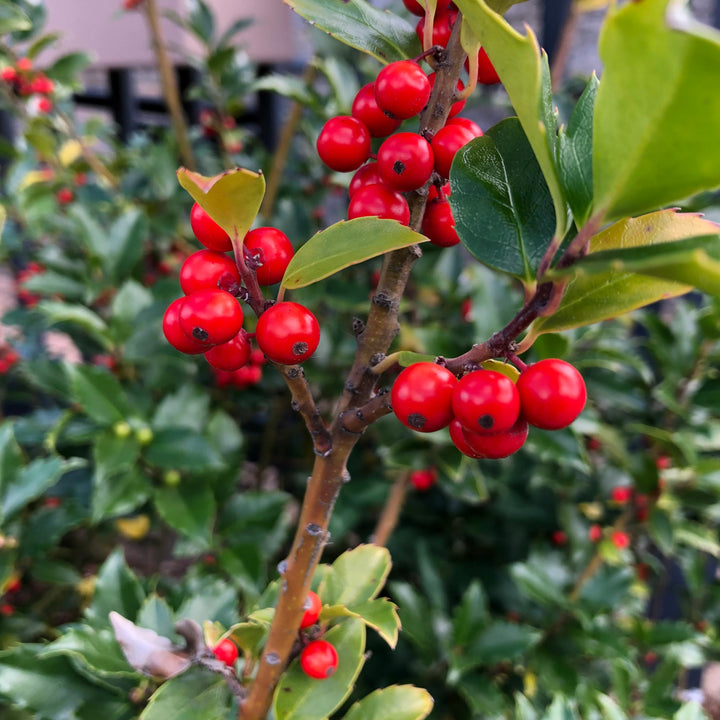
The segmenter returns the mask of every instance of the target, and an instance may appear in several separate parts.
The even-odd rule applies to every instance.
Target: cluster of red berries
[[[3,67],[0,71],[0,79],[11,86],[12,90],[21,97],[28,97],[35,96],[36,110],[41,113],[49,113],[53,107],[51,96],[54,91],[54,82],[42,72],[34,70],[32,59],[25,57],[17,59],[16,64]]]
[[[448,426],[452,441],[461,452],[472,458],[504,458],[518,451],[527,438],[529,425],[548,430],[557,430],[568,426],[578,417],[586,402],[585,382],[577,369],[563,360],[552,358],[540,361],[523,369],[516,383],[503,373],[483,368],[469,372],[459,379],[447,368],[437,363],[421,362],[408,366],[399,374],[392,387],[391,400],[394,413],[407,427],[420,432],[432,432]]]
[[[17,287],[17,295],[19,300],[27,307],[33,307],[40,301],[40,296],[28,290],[24,287],[24,283],[28,281],[33,276],[44,272],[45,268],[39,263],[32,261],[27,264],[22,270],[18,272],[16,277]]]
[[[242,151],[243,145],[242,141],[236,129],[236,119],[230,115],[221,114],[211,109],[205,108],[199,112],[199,121],[204,137],[211,139],[220,139],[224,148],[229,153],[238,153]]]
[[[317,151],[324,164],[338,172],[354,172],[348,188],[349,196],[348,219],[369,216],[395,220],[408,226],[410,219],[409,205],[404,193],[415,191],[427,192],[427,202],[421,230],[435,245],[446,247],[460,243],[448,199],[449,187],[447,181],[454,156],[461,147],[482,134],[480,127],[470,119],[456,117],[466,102],[460,99],[452,105],[446,124],[432,137],[417,132],[403,131],[397,132],[403,122],[417,116],[428,103],[435,80],[435,73],[427,75],[418,62],[411,60],[391,62],[381,70],[374,81],[363,86],[355,96],[350,115],[335,116],[325,123],[317,140]],[[381,139],[376,155],[372,153],[373,138]]]
[[[191,225],[196,238],[207,248],[188,256],[180,270],[180,282],[184,295],[171,303],[163,317],[163,331],[168,342],[179,351],[188,354],[203,354],[213,369],[233,373],[252,361],[251,336],[243,330],[243,310],[237,298],[243,293],[237,262],[226,253],[232,250],[232,243],[226,232],[196,202],[191,212]],[[254,335],[259,348],[271,361],[281,364],[296,364],[312,356],[319,343],[320,333],[318,321],[309,310],[297,303],[286,301],[271,305],[260,315]],[[246,267],[255,273],[259,286],[272,285],[280,281],[294,253],[292,245],[285,234],[273,227],[261,227],[247,232],[242,247]]]
[[[6,343],[0,343],[0,375],[3,375],[10,371],[11,368],[19,362],[20,357],[16,350]]]
[[[213,368],[216,383],[218,387],[226,387],[230,386],[242,389],[259,384],[262,378],[262,367],[265,363],[266,359],[262,351],[257,349],[253,349],[250,354],[250,358],[247,364],[233,371],[226,371]]]

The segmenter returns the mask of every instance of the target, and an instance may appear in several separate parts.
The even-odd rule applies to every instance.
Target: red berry
[[[335,171],[344,172],[355,170],[367,160],[371,149],[371,137],[367,127],[359,120],[351,116],[337,116],[328,120],[323,127],[318,137],[316,145],[319,156],[326,165]]]
[[[442,127],[434,136],[432,140],[431,145],[433,151],[435,168],[442,177],[448,178],[450,173],[451,164],[458,150],[475,138],[471,131],[460,125],[455,124]]]
[[[425,8],[416,0],[403,0],[403,3],[409,12],[418,16],[425,16]],[[436,9],[436,13],[445,12],[452,3],[452,0],[438,0]]]
[[[562,530],[557,530],[552,533],[551,539],[553,544],[557,546],[562,546],[567,544],[568,538],[566,533]]]
[[[33,63],[31,59],[26,57],[21,57],[23,58],[18,59],[16,63],[16,69],[20,72],[25,73],[30,71],[33,67]]]
[[[619,549],[625,549],[629,547],[630,543],[630,536],[626,532],[622,531],[614,531],[611,536],[611,539],[614,545]]]
[[[0,78],[5,82],[11,83],[15,81],[18,77],[17,72],[14,67],[10,66],[5,66],[0,71]]]
[[[481,48],[478,54],[478,80],[481,84],[490,85],[496,84],[502,82],[487,54],[484,48]]]
[[[187,336],[204,345],[206,350],[212,345],[224,343],[232,339],[240,331],[243,320],[243,311],[237,300],[230,293],[217,289],[206,289],[197,291],[187,296],[180,307],[179,314],[180,327]]]
[[[263,286],[272,285],[282,280],[286,269],[294,254],[294,249],[288,237],[281,231],[273,227],[258,227],[247,233],[244,239],[244,247],[247,255],[253,256],[259,265],[256,270],[258,283]]]
[[[631,501],[634,493],[634,488],[630,486],[618,486],[611,489],[611,498],[615,503],[622,504],[626,504]]]
[[[31,92],[44,95],[51,94],[54,89],[54,84],[52,80],[43,75],[39,75],[33,79],[30,84],[30,88]]]
[[[209,215],[198,203],[195,203],[192,208],[190,216],[191,225],[193,232],[200,243],[209,249],[221,252],[232,250],[232,243],[229,236]]]
[[[246,334],[242,329],[235,337],[227,342],[217,345],[205,352],[205,357],[209,364],[216,369],[229,372],[234,371],[246,365],[250,359],[251,351],[251,346]]]
[[[386,219],[394,219],[404,225],[408,225],[410,220],[410,213],[407,200],[398,192],[380,184],[372,184],[361,188],[351,198],[348,209],[348,218],[353,219],[359,217],[374,216]]]
[[[353,102],[351,112],[352,116],[364,123],[372,137],[386,137],[395,131],[401,125],[401,120],[389,117],[378,105],[375,96],[375,83],[368,83],[358,91]]]
[[[429,179],[434,167],[434,155],[430,143],[419,134],[410,132],[402,132],[391,136],[382,143],[377,154],[377,163],[381,178],[389,186],[396,190],[403,192],[417,189],[424,185]]]
[[[597,524],[593,524],[589,529],[588,534],[589,540],[594,543],[598,542],[602,539],[603,535],[603,531],[601,527]]]
[[[409,479],[416,491],[424,492],[430,489],[437,482],[437,472],[435,468],[424,469],[412,471]]]
[[[655,462],[656,468],[660,470],[667,469],[672,466],[672,461],[670,457],[666,455],[661,455],[657,457]]]
[[[42,97],[37,100],[36,108],[38,112],[42,114],[46,114],[50,112],[53,108],[53,101],[46,97]]]
[[[213,652],[217,659],[224,663],[229,667],[233,667],[238,657],[238,648],[229,638],[225,638],[218,643],[213,649]]]
[[[74,198],[74,192],[69,188],[60,188],[56,194],[56,198],[59,204],[66,205],[72,202]]]
[[[179,277],[181,287],[186,296],[199,290],[212,289],[218,289],[220,280],[228,276],[225,280],[233,280],[239,284],[240,276],[234,260],[224,253],[206,249],[194,253],[185,260],[180,270]]]
[[[451,10],[447,12],[436,14],[433,26],[432,37],[432,45],[439,45],[443,47],[447,46],[454,25],[457,18],[457,11]],[[421,18],[416,27],[416,33],[421,43],[423,43],[424,30],[426,18]]]
[[[311,590],[308,594],[306,601],[304,604],[304,613],[301,620],[300,629],[303,629],[311,626],[315,624],[319,618],[322,607],[322,603],[318,595]]]
[[[446,125],[458,125],[464,127],[472,133],[474,137],[481,137],[484,133],[478,124],[468,118],[464,117],[453,117],[447,120]]]
[[[12,604],[8,603],[3,603],[0,607],[0,614],[6,616],[10,616],[14,614],[16,608]]]
[[[449,423],[449,431],[451,439],[456,448],[466,456],[476,459],[483,457],[483,456],[472,448],[467,441],[462,424],[455,418]]]
[[[403,60],[393,62],[387,65],[379,72],[375,82],[375,98],[380,109],[392,118],[402,120],[415,116],[424,108],[429,99],[431,91],[431,85],[427,76],[418,63],[411,60]]]
[[[315,640],[307,645],[303,650],[300,656],[300,665],[305,674],[312,678],[321,680],[330,677],[335,671],[338,665],[338,657],[337,652],[331,643],[325,640]]]
[[[298,303],[285,301],[277,303],[263,312],[258,321],[256,329],[256,340],[259,347],[268,358],[275,363],[289,365],[302,362],[310,357],[317,348],[320,338],[320,328],[316,317],[306,308]]]
[[[449,202],[444,199],[436,198],[426,204],[425,212],[423,217],[422,226],[422,231],[430,240],[432,244],[441,247],[448,247],[456,245],[461,241],[455,228],[455,222]]]
[[[432,362],[419,362],[404,368],[394,382],[391,393],[391,401],[394,413],[403,424],[412,429],[421,432],[433,432],[447,426],[452,419],[451,397],[458,381],[449,369]]]
[[[467,374],[459,380],[452,396],[452,406],[454,415],[467,430],[476,433],[493,434],[510,430],[517,421],[520,411],[520,398],[516,386],[508,376],[492,370],[481,369]]]
[[[448,198],[451,194],[451,187],[449,182],[447,182],[440,187],[435,184],[430,185],[428,189],[427,202],[429,202],[437,198]]]
[[[519,450],[525,442],[528,434],[528,424],[521,415],[512,427],[506,431],[490,434],[473,432],[463,427],[463,435],[468,445],[473,452],[475,457],[491,459],[505,458]]]
[[[521,373],[517,383],[517,388],[520,395],[523,413],[530,424],[543,429],[554,430],[566,427],[576,419],[585,406],[586,398],[586,388],[582,376],[572,365],[560,359],[548,358],[531,365]]]
[[[179,311],[186,298],[182,297],[172,302],[165,312],[163,320],[163,332],[168,342],[176,349],[186,354],[199,354],[204,352],[208,349],[206,345],[198,342],[185,334],[180,327],[179,320]]]
[[[460,99],[453,103],[449,112],[448,118],[452,119],[462,111],[466,103],[466,99]],[[431,90],[434,86],[436,78],[436,73],[434,72],[427,76],[431,84]],[[465,87],[462,81],[458,80],[456,84],[456,91],[461,92]]]
[[[349,184],[348,190],[348,194],[351,200],[357,191],[369,185],[382,183],[379,172],[378,167],[376,162],[369,162],[358,169],[354,174]]]

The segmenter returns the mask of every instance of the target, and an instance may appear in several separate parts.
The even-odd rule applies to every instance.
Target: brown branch
[[[304,420],[308,431],[313,441],[314,454],[321,456],[328,455],[332,447],[332,440],[326,424],[315,403],[302,367],[296,366],[280,366],[282,376],[291,392],[292,396],[292,407],[300,413]]]
[[[162,90],[183,164],[194,171],[197,167],[189,140],[187,129],[172,64],[167,50],[160,21],[157,0],[147,0],[144,4],[146,17],[151,37],[152,45],[160,75]]]
[[[559,41],[555,52],[551,70],[551,86],[553,91],[557,91],[564,77],[573,41],[576,34],[579,20],[580,10],[577,2],[574,0],[571,3],[568,14],[562,28]]]
[[[388,541],[398,522],[400,515],[408,490],[408,483],[410,474],[408,471],[401,473],[391,488],[371,539],[372,544],[382,546],[386,546]]]

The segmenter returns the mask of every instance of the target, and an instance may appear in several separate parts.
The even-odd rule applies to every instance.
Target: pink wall
[[[121,9],[122,0],[47,0],[48,21],[44,31],[61,33],[61,39],[57,46],[58,52],[62,53],[79,50],[91,53],[98,66],[138,66],[154,64],[144,19],[139,11],[126,12]],[[221,31],[239,17],[253,17],[254,24],[237,36],[238,42],[244,47],[254,62],[290,61],[304,55],[304,46],[299,19],[281,0],[206,0],[214,12]],[[186,37],[170,21],[164,20],[163,25],[168,43],[187,50],[193,50],[192,40]],[[161,9],[172,9],[182,13],[186,0],[158,0]]]

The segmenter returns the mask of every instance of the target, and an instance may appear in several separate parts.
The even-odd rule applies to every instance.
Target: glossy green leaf
[[[268,633],[268,627],[260,623],[251,621],[234,624],[230,629],[230,637],[241,650],[245,654],[249,656],[256,656],[261,645]]]
[[[223,678],[200,668],[195,668],[167,681],[152,695],[148,704],[140,715],[139,720],[198,720],[227,720],[231,694]]]
[[[592,160],[592,141],[594,105],[599,83],[596,77],[593,73],[570,118],[567,129],[561,129],[558,138],[558,156],[561,182],[576,223],[579,227],[583,225],[590,215],[593,199]]]
[[[102,474],[97,471],[93,478],[93,492],[91,506],[91,516],[94,523],[105,519],[128,514],[133,512],[145,503],[150,495],[151,483],[140,468],[126,468],[110,474]]]
[[[542,51],[532,30],[526,26],[526,35],[521,35],[498,13],[493,11],[484,0],[458,0],[457,5],[463,14],[463,21],[468,23],[472,31],[486,50],[503,84],[539,164],[552,197],[555,210],[556,236],[563,237],[568,227],[566,204],[555,160],[556,134],[557,124],[553,108],[549,69],[546,54]]]
[[[452,193],[449,198],[457,231],[464,245],[476,259],[488,266],[529,281],[534,279],[538,266],[553,235],[555,227],[553,203],[542,173],[518,118],[508,118],[493,126],[481,137],[474,140],[459,150],[454,159],[451,171]]]
[[[0,424],[0,489],[4,493],[7,486],[16,476],[22,466],[23,460],[22,452],[15,438],[13,430],[13,423],[6,421]]]
[[[156,488],[154,498],[157,510],[168,525],[183,534],[206,547],[210,546],[212,531],[216,510],[216,504],[211,488],[205,485],[194,483],[183,483],[177,487],[164,486]]]
[[[432,696],[426,690],[409,685],[398,685],[376,690],[352,705],[344,717],[344,720],[423,720],[432,710],[434,704]]]
[[[181,167],[177,172],[179,183],[210,216],[213,220],[223,228],[234,241],[240,242],[251,227],[260,207],[265,191],[265,180],[262,174],[242,168],[229,170],[212,177],[208,177]]]
[[[627,718],[626,714],[622,711],[621,707],[609,696],[602,693],[598,693],[597,700],[600,706],[604,720],[626,720]]]
[[[605,272],[593,274],[580,274],[573,277],[568,283],[558,310],[552,315],[536,320],[531,327],[530,336],[587,325],[622,314],[664,298],[671,297],[688,292],[691,288],[688,284],[627,272]],[[703,236],[717,231],[717,227],[712,223],[694,214],[680,214],[670,210],[664,210],[636,218],[630,218],[617,222],[596,235],[590,242],[590,253],[649,246]]]
[[[396,605],[385,597],[354,604],[350,607],[342,605],[332,605],[323,607],[320,617],[321,621],[329,621],[341,617],[354,617],[360,619],[369,627],[375,630],[393,649],[396,645],[400,628],[400,621]]]
[[[127,417],[130,412],[127,398],[123,389],[116,377],[106,370],[93,366],[88,365],[66,364],[65,368],[70,380],[73,398],[94,421],[102,425],[108,426],[123,420]]]
[[[132,208],[121,215],[114,223],[110,229],[108,236],[107,254],[104,259],[104,264],[109,278],[119,285],[130,273],[143,255],[145,248],[145,242],[148,238],[148,223],[146,214],[138,208]]]
[[[30,19],[22,9],[17,4],[4,1],[0,5],[0,34],[4,35],[13,32],[30,30],[32,26]]]
[[[217,453],[203,436],[192,430],[182,427],[163,427],[154,432],[153,438],[145,451],[144,458],[149,464],[166,469],[182,468],[188,472],[200,472],[213,469],[219,469],[223,467],[222,457]]]
[[[338,666],[334,674],[323,680],[313,679],[306,675],[301,668],[297,659],[292,662],[283,676],[276,690],[273,701],[273,709],[277,720],[320,720],[327,717],[340,706],[352,690],[356,679],[364,663],[365,639],[365,626],[363,622],[352,618],[348,618],[327,632],[323,638],[335,646],[339,659]]]
[[[420,45],[412,26],[397,15],[374,7],[364,0],[284,0],[292,9],[315,26],[344,43],[370,55],[383,63],[415,57],[420,53]]]
[[[388,252],[428,241],[428,239],[396,221],[371,217],[362,217],[347,221],[341,221],[316,234],[298,249],[287,268],[281,286],[287,289],[296,289],[310,285],[353,265],[360,263]]]
[[[464,645],[468,638],[477,634],[489,620],[488,609],[488,601],[483,586],[476,578],[470,584],[464,592],[460,602],[455,608],[453,616],[452,635],[452,640],[455,645],[460,646]]]
[[[152,630],[162,637],[173,639],[175,632],[174,626],[175,620],[173,612],[163,597],[153,593],[148,596],[143,603],[136,617],[136,624],[140,627]]]
[[[324,604],[353,606],[374,599],[381,590],[390,571],[391,565],[390,554],[386,548],[370,544],[365,544],[344,552],[336,559],[326,573],[319,587],[318,592]]]
[[[237,595],[235,589],[224,581],[218,579],[214,581],[207,580],[203,583],[201,591],[185,598],[183,603],[176,609],[176,617],[180,619],[185,618],[193,620],[201,625],[207,620],[220,622],[224,627],[229,627],[237,622]]]
[[[474,666],[492,664],[506,660],[512,661],[530,649],[539,642],[542,636],[541,632],[532,628],[522,625],[504,622],[494,622],[486,627],[478,636],[469,640],[464,650],[469,660]]]
[[[707,140],[720,135],[720,95],[715,91],[720,83],[720,32],[693,22],[678,0],[645,0],[610,7],[598,43],[604,70],[595,105],[593,148],[593,170],[595,190],[595,209],[610,218],[639,214],[677,201],[702,190],[720,186],[720,146]]]
[[[35,306],[35,310],[44,315],[50,325],[55,325],[61,323],[80,329],[103,346],[108,348],[112,345],[108,335],[108,327],[104,320],[94,312],[85,306],[56,301],[42,300]]]

